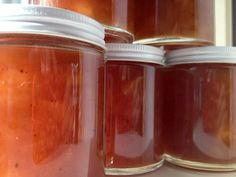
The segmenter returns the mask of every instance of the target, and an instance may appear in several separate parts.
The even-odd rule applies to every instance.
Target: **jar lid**
[[[77,13],[62,9],[51,7],[40,6],[34,5],[26,5],[6,4],[0,6],[0,24],[1,22],[0,34],[6,33],[17,34],[35,34],[55,36],[61,37],[78,40],[99,46],[105,49],[105,45],[104,38],[105,34],[103,26],[94,20],[86,16]]]
[[[185,64],[192,63],[236,63],[236,47],[223,47],[217,46],[219,47],[213,46],[209,46],[211,47],[200,47],[181,49],[175,50],[167,53],[166,56],[166,63],[169,65]]]
[[[109,43],[111,44],[107,44],[106,46],[108,50],[106,54],[106,57],[108,61],[127,61],[142,62],[149,63],[164,64],[164,59],[163,61],[164,55],[164,51],[159,48],[150,46],[142,45],[131,44],[127,44]]]

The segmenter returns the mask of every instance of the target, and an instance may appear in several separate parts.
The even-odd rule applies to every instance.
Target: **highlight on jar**
[[[34,6],[0,5],[0,24],[5,27],[0,29],[0,110],[1,114],[0,119],[0,169],[1,177],[19,176],[26,177],[38,176],[51,177],[73,177],[77,176],[84,177],[94,177],[98,172],[98,167],[101,163],[97,155],[96,126],[96,119],[103,114],[103,108],[99,107],[99,102],[98,93],[104,89],[99,70],[104,67],[104,53],[105,49],[104,36],[104,31],[103,26],[91,19],[82,15],[60,9],[46,7]]]
[[[149,46],[128,44],[107,44],[108,51],[106,55],[105,74],[105,119],[103,141],[103,149],[105,174],[110,175],[131,175],[144,173],[152,171],[162,166],[163,160],[162,156],[163,152],[160,145],[155,158],[154,149],[154,117],[158,118],[155,114],[155,92],[159,92],[159,84],[155,85],[155,80],[156,72],[160,70],[163,66],[163,58],[164,52],[158,48]],[[155,131],[159,131],[162,129],[158,129]]]
[[[214,26],[214,11],[215,13],[214,4],[214,0],[158,0],[150,0],[146,1],[140,0],[136,0],[135,3],[134,27],[135,43],[138,44],[145,44],[157,46],[163,46],[167,50],[171,50],[181,48],[214,45],[214,33],[215,35]]]
[[[135,0],[29,0],[29,4],[43,5],[62,8],[83,14],[93,18],[104,25],[106,34],[105,39],[106,43],[132,43],[134,39],[133,33],[133,18],[134,6]]]
[[[197,48],[182,49],[171,52],[167,54],[167,63],[168,67],[163,74],[163,94],[164,100],[163,105],[162,136],[165,152],[165,159],[171,163],[181,166],[189,168],[211,171],[231,171],[236,170],[236,118],[235,114],[236,102],[236,48],[232,47],[201,47]]]

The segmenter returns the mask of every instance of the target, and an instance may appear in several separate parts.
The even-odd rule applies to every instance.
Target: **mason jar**
[[[236,48],[232,47],[200,47],[198,48],[182,49],[174,51],[167,54],[167,68],[163,75],[163,95],[164,99],[163,106],[163,141],[165,152],[165,157],[167,161],[180,166],[196,169],[214,171],[227,171],[236,170],[236,116],[235,112],[236,104]]]
[[[163,58],[164,52],[158,48],[149,46],[128,44],[107,44],[108,51],[106,55],[105,74],[105,124],[103,140],[104,148],[104,162],[105,174],[112,175],[131,175],[145,173],[156,169],[161,166],[163,161],[161,152],[154,157],[154,140],[155,94],[159,90],[155,86],[155,82],[156,70],[160,70],[163,65]]]
[[[102,113],[103,109],[98,103],[98,93],[104,89],[99,70],[104,67],[104,54],[105,50],[104,41],[104,31],[103,26],[88,17],[65,10],[47,7],[35,6],[22,6],[12,5],[0,5],[0,8],[0,88],[0,169],[1,177],[18,176],[30,177],[34,176],[55,177],[73,177],[77,176],[84,177],[92,176],[91,173],[95,173],[96,166],[99,161],[97,157],[96,134],[94,130],[96,129],[96,120]]]

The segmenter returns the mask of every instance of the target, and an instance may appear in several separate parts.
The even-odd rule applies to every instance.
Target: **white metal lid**
[[[0,6],[0,22],[1,26],[0,30],[0,34],[6,33],[23,34],[37,34],[55,36],[68,38],[78,40],[99,46],[105,49],[104,35],[105,37],[104,27],[100,24],[94,20],[86,16],[77,13],[62,9],[57,8],[33,5],[27,5],[5,4]]]
[[[137,62],[154,63],[163,65],[164,63],[164,51],[159,48],[145,45],[127,44],[109,43],[111,44],[106,44],[107,49],[106,57],[108,61],[133,61]]]
[[[168,52],[166,55],[166,63],[169,65],[185,64],[192,63],[236,63],[236,47],[211,46],[209,47],[198,47],[192,48],[180,49]]]

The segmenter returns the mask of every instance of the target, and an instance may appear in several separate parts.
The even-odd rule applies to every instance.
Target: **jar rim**
[[[108,36],[117,36],[121,38],[126,38],[124,39],[128,42],[126,43],[133,43],[134,39],[134,35],[128,31],[115,26],[112,26],[104,24],[103,25],[105,29],[105,34]]]
[[[104,28],[101,24],[91,18],[81,14],[67,10],[53,7],[49,7],[37,5],[29,5],[9,4],[5,4],[0,6],[0,22],[2,26],[0,29],[0,34],[41,34],[45,35],[61,37],[78,40],[98,46],[105,49],[105,43],[104,39],[105,35]]]
[[[236,63],[236,47],[213,46],[212,46],[209,46],[205,47],[199,47],[180,49],[174,50],[166,53],[166,64],[169,65],[187,64],[196,63]]]
[[[113,43],[109,43],[111,44],[106,44],[107,49],[106,58],[107,61],[130,61],[137,62],[154,63],[163,65],[164,63],[164,51],[157,47],[149,46],[145,45],[133,44],[127,44]]]

